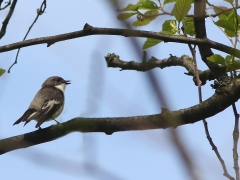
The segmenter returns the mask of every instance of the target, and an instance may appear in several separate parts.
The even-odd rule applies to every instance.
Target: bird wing
[[[37,123],[35,127],[37,128],[44,122],[50,119],[51,119],[55,118],[53,116],[54,114],[62,105],[61,101],[58,99],[49,99],[48,101],[47,99],[43,106],[41,110],[42,110],[40,114],[40,116]]]
[[[37,128],[38,127],[44,122],[47,120],[51,119],[53,114],[63,105],[64,101],[64,96],[62,91],[58,89],[53,86],[48,86],[50,87],[45,87],[39,90],[35,97],[35,101],[32,102],[29,108],[31,108],[35,107],[39,112],[39,117],[37,120],[38,122],[35,127]],[[38,105],[41,104],[41,106]]]

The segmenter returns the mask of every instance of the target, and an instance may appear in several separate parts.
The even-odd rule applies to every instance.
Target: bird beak
[[[65,80],[64,82],[66,85],[71,84],[70,81],[71,80]]]

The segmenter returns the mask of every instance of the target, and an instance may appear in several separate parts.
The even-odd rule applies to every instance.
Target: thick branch
[[[237,101],[240,97],[240,78],[233,80],[229,85],[218,89],[218,93],[215,93],[213,96],[199,104],[189,108],[183,109],[176,111],[170,111],[163,109],[162,113],[153,115],[143,116],[129,117],[107,118],[76,118],[61,124],[52,126],[41,130],[39,130],[25,134],[0,140],[0,155],[10,151],[35,145],[51,141],[61,137],[72,132],[105,132],[106,134],[110,134],[121,131],[140,130],[157,129],[162,128],[177,127],[181,125],[193,123],[212,116],[222,111],[231,105],[232,103]]]
[[[194,71],[193,60],[189,56],[185,55],[178,57],[170,55],[170,56],[171,57],[160,60],[152,56],[148,61],[140,63],[138,62],[132,61],[128,62],[120,60],[120,57],[116,55],[113,53],[114,54],[109,54],[105,57],[108,67],[114,67],[121,68],[121,70],[133,70],[145,72],[155,68],[161,68],[161,69],[174,66],[180,66],[185,67],[189,74],[190,75],[194,76]]]
[[[198,38],[206,39],[207,37],[206,29],[205,24],[205,15],[206,15],[205,11],[206,7],[206,3],[205,0],[194,0],[194,26],[197,39]],[[227,75],[225,71],[222,69],[221,69],[219,65],[210,61],[207,60],[207,56],[208,57],[214,54],[213,53],[209,46],[207,46],[203,44],[198,44],[199,49],[201,56],[202,59],[209,68],[214,75],[218,80],[220,77],[225,76]]]
[[[154,57],[153,57],[148,61],[140,63],[138,62],[132,61],[128,62],[121,60],[119,56],[113,53],[114,54],[109,53],[105,58],[108,67],[119,68],[121,68],[121,70],[128,70],[147,71],[157,67],[162,69],[167,67],[176,66],[180,66],[185,67],[185,69],[189,72],[184,74],[186,74],[194,77],[193,79],[195,83],[197,86],[197,82],[195,76],[193,59],[186,55],[179,57],[174,56],[170,55],[170,57],[162,60],[158,60]],[[208,70],[204,71],[198,70],[200,81],[201,79],[202,85],[205,85],[207,80],[213,80],[215,79],[213,75],[210,70]],[[226,68],[224,67],[220,67],[224,69]]]
[[[93,35],[119,35],[127,37],[138,37],[151,38],[163,40],[165,42],[175,42],[188,44],[205,45],[205,46],[213,48],[220,51],[228,53],[240,58],[240,51],[236,49],[230,47],[223,44],[212,41],[206,38],[205,39],[191,38],[186,37],[177,35],[171,35],[163,34],[156,32],[149,31],[131,30],[125,29],[103,28],[96,28],[86,24],[83,30],[54,36],[44,37],[26,40],[11,44],[3,46],[0,46],[0,52],[4,52],[9,51],[20,48],[38,44],[42,44],[47,43],[48,45],[49,46],[57,42],[63,41],[76,38],[88,36]]]

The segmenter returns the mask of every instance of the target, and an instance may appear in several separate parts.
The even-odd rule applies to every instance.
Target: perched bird
[[[38,91],[31,103],[29,107],[26,111],[13,125],[18,124],[21,122],[25,122],[24,126],[32,120],[36,120],[37,122],[36,126],[35,127],[40,129],[41,127],[40,126],[43,122],[47,121],[54,120],[58,123],[58,122],[54,119],[60,115],[63,109],[64,105],[64,93],[66,86],[66,85],[70,84],[70,81],[69,81],[57,76],[52,76],[45,80],[43,84],[42,83],[42,88]]]

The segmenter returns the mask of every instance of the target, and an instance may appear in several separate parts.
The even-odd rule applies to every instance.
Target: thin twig
[[[238,31],[239,21],[238,17],[239,19],[237,11],[233,4],[232,5],[232,6],[234,10],[236,22],[235,37],[235,39],[234,48],[237,49],[238,37]],[[233,56],[232,62],[234,65],[235,61],[235,56]],[[238,76],[237,75],[235,70],[233,71],[234,73],[234,77]],[[238,3],[236,0],[236,5],[237,7]]]
[[[233,5],[233,7],[235,14],[236,23],[235,36],[236,34],[235,41],[234,48],[236,48],[238,40],[238,30],[239,26],[238,28],[239,24],[239,18],[238,20],[239,17],[237,11],[237,10]]]
[[[5,6],[1,8],[1,5],[2,1],[0,1],[0,10],[4,10],[5,9],[9,6],[11,5],[11,0],[8,1],[8,3],[7,1]]]
[[[228,179],[233,180],[234,180],[234,178],[228,174],[225,164],[224,160],[222,159],[220,154],[219,153],[217,148],[213,142],[209,132],[208,129],[208,124],[206,120],[204,118],[203,122],[205,130],[206,135],[209,142],[211,146],[213,151],[214,151],[222,166],[224,173],[223,175],[227,177]]]
[[[237,112],[236,106],[234,103],[232,106],[235,117],[235,121],[233,133],[233,153],[234,167],[236,176],[236,180],[239,180],[240,179],[239,175],[239,171],[238,156],[239,158],[238,153],[238,148],[239,132],[239,114]]]
[[[15,8],[17,1],[18,0],[13,0],[13,2],[7,15],[5,19],[2,23],[2,27],[0,33],[0,39],[5,35],[7,26],[10,19],[11,18]]]
[[[225,163],[221,157],[219,152],[218,152],[217,148],[213,142],[209,132],[207,123],[206,119],[203,119],[203,122],[206,136],[213,150],[217,156],[222,166],[224,172],[224,176],[225,176],[231,180],[234,180],[234,178],[228,174],[225,164]],[[192,47],[191,44],[188,44],[190,50],[193,57],[194,66],[195,70],[195,76],[197,80],[198,91],[199,97],[199,103],[202,103],[202,99],[201,82],[199,77],[199,73],[196,58],[196,49],[195,51],[196,46]]]
[[[235,103],[232,105],[235,118],[235,121],[233,133],[233,153],[234,167],[236,176],[236,180],[240,180],[239,172],[238,153],[238,149],[239,131],[239,113],[238,115],[236,107]],[[232,5],[235,13],[236,19],[236,28],[235,32],[236,34],[234,47],[235,49],[237,48],[238,38],[239,37],[238,34],[239,19],[238,18],[237,8],[236,7],[238,7],[238,0],[236,0],[235,3],[235,8],[233,4]],[[236,77],[236,72],[234,69],[234,77]],[[233,57],[233,64],[235,60],[235,57]]]
[[[214,151],[222,166],[224,173],[223,175],[227,177],[228,179],[233,180],[235,179],[231,176],[229,174],[226,167],[225,163],[220,154],[212,139],[208,129],[208,124],[206,120],[207,119],[203,119],[203,122],[206,136],[211,146],[213,151]],[[192,51],[194,55],[193,54],[193,58],[195,66],[196,69],[195,69],[197,81],[198,87],[199,99],[199,103],[202,103],[202,99],[201,86],[201,82],[199,78],[199,75],[197,70],[196,53],[195,48],[194,51]]]
[[[33,22],[29,28],[24,38],[23,37],[23,41],[26,39],[34,24],[35,24],[39,17],[41,15],[45,12],[46,6],[46,0],[43,0],[43,1],[39,9],[37,9],[37,15]],[[19,53],[21,48],[19,48],[16,55],[14,63],[9,67],[8,72],[9,74],[11,69],[16,63],[17,65],[17,61]]]

